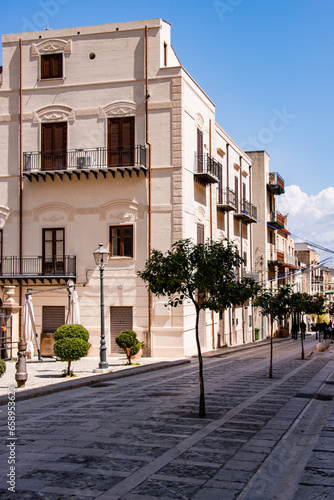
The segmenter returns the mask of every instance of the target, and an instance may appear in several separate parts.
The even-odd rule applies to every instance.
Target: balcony
[[[26,257],[8,256],[1,259],[0,264],[0,284],[17,282],[22,283],[35,282],[46,282],[51,283],[55,280],[57,283],[66,282],[68,278],[76,279],[76,256],[65,256],[61,258],[46,258],[41,256],[31,257]]]
[[[282,251],[276,250],[271,250],[268,254],[268,265],[271,266],[275,266],[286,267],[291,269],[295,269],[298,268],[298,260],[296,256],[287,254],[287,253]]]
[[[195,165],[194,172],[195,180],[201,184],[205,186],[209,184],[219,183],[219,163],[215,160],[207,153],[199,154],[195,153]]]
[[[23,175],[31,181],[35,178],[38,182],[41,177],[44,181],[49,177],[53,180],[56,176],[61,179],[66,178],[72,179],[72,177],[80,179],[83,176],[88,178],[90,174],[96,178],[101,173],[105,178],[110,173],[115,179],[115,175],[118,171],[124,178],[124,173],[128,173],[130,177],[134,171],[138,177],[141,171],[146,175],[148,162],[148,155],[146,147],[141,145],[113,148],[104,147],[53,151],[23,152]]]
[[[218,190],[217,197],[217,210],[221,211],[222,212],[227,212],[232,210],[236,210],[236,198],[235,193],[232,189],[227,188],[221,191]]]
[[[267,222],[267,225],[272,228],[275,229],[284,229],[285,221],[285,219],[283,215],[279,212],[272,211],[269,215],[270,217],[270,221]]]
[[[242,221],[247,224],[257,222],[257,207],[245,200],[238,204],[237,210],[234,216],[237,219],[243,220]]]
[[[268,190],[273,194],[279,195],[284,193],[285,192],[284,185],[284,179],[276,172],[272,172],[274,173],[269,173],[269,182],[267,185]]]

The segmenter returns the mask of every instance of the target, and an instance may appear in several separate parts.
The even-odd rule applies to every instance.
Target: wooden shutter
[[[222,178],[222,164],[218,163],[218,204],[222,204],[223,202],[223,197]]]
[[[123,330],[133,330],[133,318],[132,307],[110,307],[110,353],[115,354],[124,353],[124,351],[118,347],[115,341],[116,336]]]
[[[42,311],[42,333],[53,333],[61,326],[65,324],[65,306],[43,306]]]
[[[197,129],[197,172],[199,173],[203,172],[203,134],[201,130]]]
[[[235,176],[235,197],[236,209],[238,213],[240,211],[239,206],[239,197],[238,178],[239,177]]]
[[[62,59],[63,57],[61,53],[59,54],[46,54],[41,56],[41,79],[57,78],[61,78],[63,76],[62,63]]]
[[[127,166],[134,165],[134,117],[127,117],[123,118],[113,118],[108,120],[108,166]]]
[[[50,123],[42,124],[42,142],[41,146],[42,156],[42,170],[61,170],[66,169],[67,147],[67,122],[60,122],[58,123]]]
[[[205,240],[204,235],[204,225],[202,224],[197,224],[197,244],[204,244]]]

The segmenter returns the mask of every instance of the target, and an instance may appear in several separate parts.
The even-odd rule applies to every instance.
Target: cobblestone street
[[[269,345],[259,344],[251,348],[223,355],[206,356],[204,360],[207,417],[198,418],[199,387],[197,359],[186,365],[94,384],[90,386],[18,402],[16,406],[15,479],[15,494],[7,491],[9,443],[6,406],[1,406],[1,500],[10,499],[16,496],[22,500],[80,500],[84,499],[117,500],[171,499],[218,500],[242,499],[251,500],[302,500],[334,498],[334,402],[334,371],[333,347],[325,353],[317,353],[315,336],[307,335],[305,344],[306,360],[300,360],[300,342],[289,340],[274,343],[273,379],[268,379]]]

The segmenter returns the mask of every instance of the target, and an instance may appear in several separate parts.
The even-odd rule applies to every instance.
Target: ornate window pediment
[[[118,101],[99,108],[99,118],[104,118],[108,117],[117,116],[134,115],[136,113],[137,105],[132,101]]]
[[[50,105],[42,108],[33,113],[33,123],[45,122],[66,121],[75,121],[75,113],[74,109],[64,105]]]
[[[37,44],[32,44],[31,53],[32,57],[37,57],[41,55],[47,54],[58,53],[70,54],[72,51],[72,40],[50,39],[48,40],[44,40]]]

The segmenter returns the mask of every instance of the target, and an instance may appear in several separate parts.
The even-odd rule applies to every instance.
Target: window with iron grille
[[[110,255],[113,257],[118,256],[133,257],[133,226],[119,225],[121,226],[110,226]]]

